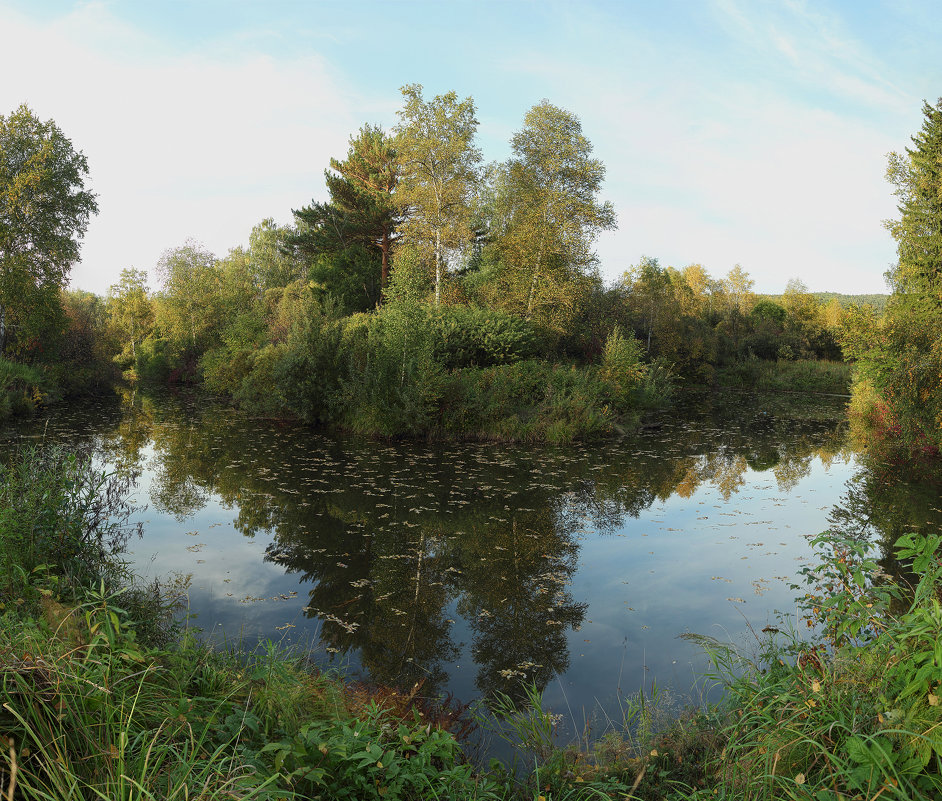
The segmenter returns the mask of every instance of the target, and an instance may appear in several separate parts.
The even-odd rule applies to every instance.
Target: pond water
[[[73,405],[4,429],[6,441],[42,439],[89,446],[113,469],[138,472],[136,496],[146,535],[130,544],[135,571],[146,577],[189,576],[189,608],[207,637],[250,645],[270,639],[299,645],[321,662],[379,682],[472,701],[498,690],[518,696],[521,681],[533,681],[544,691],[544,702],[576,728],[620,714],[626,697],[655,683],[682,697],[705,691],[694,679],[707,663],[697,646],[677,636],[688,631],[746,644],[781,611],[794,614],[797,574],[811,552],[806,536],[819,533],[857,466],[847,438],[843,399],[708,394],[664,415],[655,428],[611,442],[554,448],[484,444],[441,445],[370,442],[325,437],[296,424],[258,420],[193,397],[125,394],[112,400]]]

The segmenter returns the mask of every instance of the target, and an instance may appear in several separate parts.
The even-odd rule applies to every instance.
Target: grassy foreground
[[[554,720],[532,687],[517,704],[505,696],[492,700],[492,731],[517,745],[518,764],[475,766],[466,759],[461,737],[475,720],[412,694],[351,686],[318,673],[305,659],[271,646],[253,653],[214,651],[172,623],[173,588],[134,587],[120,559],[130,528],[126,481],[97,472],[87,460],[56,449],[23,452],[0,470],[0,795],[5,799],[427,799],[820,799],[933,798],[942,792],[942,609],[938,601],[941,537],[905,538],[897,544],[916,581],[906,588],[883,576],[858,542],[832,534],[818,542],[819,563],[808,570],[803,604],[817,640],[772,633],[757,638],[757,654],[747,657],[716,641],[701,638],[727,691],[724,706],[664,716],[650,695],[628,700],[623,726],[589,747],[559,748],[554,742]]]

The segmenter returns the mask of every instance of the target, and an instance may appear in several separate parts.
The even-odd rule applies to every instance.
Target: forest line
[[[150,288],[146,271],[127,267],[105,297],[63,287],[97,200],[83,187],[88,165],[51,121],[41,124],[25,106],[1,122],[7,153],[57,141],[60,153],[10,166],[19,175],[5,195],[11,231],[22,229],[25,245],[10,234],[2,247],[0,301],[7,407],[14,411],[46,398],[105,387],[118,378],[147,384],[196,383],[256,414],[286,416],[370,435],[566,441],[610,433],[665,402],[684,383],[711,384],[725,367],[758,361],[840,360],[841,329],[850,313],[835,296],[823,303],[794,278],[777,299],[755,295],[750,275],[737,264],[723,277],[713,277],[700,263],[675,268],[645,256],[613,283],[603,280],[594,246],[597,236],[617,223],[612,205],[600,199],[605,170],[575,115],[544,100],[528,111],[506,162],[485,164],[475,139],[478,124],[475,103],[452,92],[426,100],[419,85],[403,86],[399,122],[390,132],[368,123],[352,136],[345,158],[331,159],[325,178],[329,199],[296,209],[292,226],[265,219],[252,230],[248,243],[219,258],[194,240],[167,250],[156,266],[157,289]],[[47,211],[24,202],[23,186],[39,187],[62,161],[74,170],[39,191]],[[66,220],[58,239],[41,240],[42,222],[55,217]],[[44,247],[59,270],[42,271]]]

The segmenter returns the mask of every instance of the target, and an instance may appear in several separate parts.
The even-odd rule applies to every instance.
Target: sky
[[[756,292],[779,294],[794,277],[814,291],[887,292],[883,274],[895,261],[895,244],[881,223],[897,214],[891,188],[884,180],[887,152],[903,150],[922,123],[922,103],[942,96],[942,14],[934,0],[777,0],[585,0],[576,3],[541,0],[0,0],[0,115],[25,103],[42,119],[52,119],[87,159],[100,210],[88,228],[70,286],[105,294],[125,267],[148,270],[156,289],[155,266],[163,252],[194,238],[219,256],[247,242],[252,227],[265,218],[291,224],[292,210],[327,198],[323,175],[331,157],[344,157],[350,136],[366,122],[393,127],[404,84],[422,83],[427,98],[453,90],[476,101],[479,142],[486,161],[503,161],[528,109],[545,98],[577,115],[607,173],[600,198],[613,201],[619,229],[602,234],[596,246],[603,276],[611,282],[646,255],[675,268],[698,262],[717,278],[739,263],[754,279]]]

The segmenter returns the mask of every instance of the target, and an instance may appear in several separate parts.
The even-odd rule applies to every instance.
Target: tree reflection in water
[[[735,497],[748,471],[769,470],[785,492],[818,460],[848,458],[842,408],[833,402],[798,405],[775,398],[704,395],[694,408],[669,415],[660,431],[604,443],[563,448],[355,442],[321,436],[295,424],[258,420],[184,396],[153,396],[126,391],[117,410],[96,414],[93,438],[103,458],[120,470],[150,469],[150,500],[154,508],[182,522],[211,499],[234,512],[233,526],[247,538],[266,531],[273,538],[263,557],[309,585],[306,614],[321,621],[319,642],[333,654],[354,654],[374,681],[408,687],[421,680],[430,692],[444,687],[467,630],[477,671],[475,685],[482,695],[517,692],[522,679],[541,688],[570,666],[569,635],[583,623],[588,605],[571,593],[585,531],[611,532],[652,505],[676,495],[689,498],[700,486],[713,485],[723,498]]]

